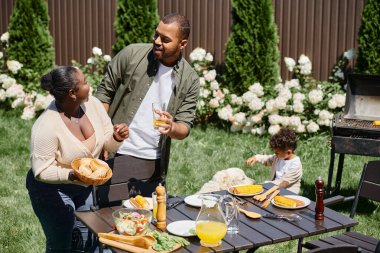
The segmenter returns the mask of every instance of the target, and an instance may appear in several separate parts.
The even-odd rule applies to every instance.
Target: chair
[[[93,201],[94,203],[90,211],[79,211],[75,212],[75,216],[96,235],[100,232],[105,232],[109,227],[105,225],[105,223],[96,217],[94,211],[100,212],[105,211],[109,212],[108,207],[121,205],[121,201],[139,194],[147,196],[147,195],[151,196],[151,193],[155,190],[155,186],[162,181],[155,173],[154,166],[141,166],[146,162],[140,160],[139,162],[128,156],[118,156],[112,159],[106,161],[114,173],[113,174],[112,178],[103,185],[93,187]],[[102,245],[100,245],[100,252],[102,252]],[[148,163],[152,161],[146,161]]]
[[[360,233],[348,230],[345,233],[306,242],[303,246],[309,249],[321,249],[324,247],[336,246],[340,246],[343,244],[347,244],[354,245],[358,247],[358,252],[373,252],[380,253],[380,240]],[[351,209],[350,218],[353,218],[357,209],[359,198],[362,197],[371,200],[380,202],[380,161],[370,161],[364,165],[364,166],[358,189],[355,196],[354,202]],[[327,204],[330,201],[326,201]]]
[[[323,247],[307,251],[306,253],[357,253],[358,251],[358,247],[353,245],[345,244],[341,244],[343,245],[337,245],[325,247]]]

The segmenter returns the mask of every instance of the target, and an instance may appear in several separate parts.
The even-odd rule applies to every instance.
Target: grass
[[[2,164],[2,182],[0,186],[0,219],[2,224],[0,232],[0,252],[44,252],[45,239],[41,227],[32,209],[25,185],[25,176],[30,167],[29,154],[29,146],[30,130],[33,123],[24,121],[13,113],[6,113],[0,109],[0,164]],[[170,194],[179,195],[186,195],[194,193],[206,182],[211,179],[214,173],[219,170],[231,167],[238,167],[244,169],[247,175],[255,179],[259,182],[263,181],[269,176],[269,169],[260,165],[256,165],[252,168],[245,168],[245,161],[248,157],[257,153],[269,153],[268,137],[259,137],[246,134],[227,133],[223,130],[210,127],[205,129],[196,127],[187,139],[180,141],[173,141],[171,158],[168,179],[168,190]],[[321,175],[327,182],[327,176],[330,156],[329,149],[329,135],[324,135],[300,141],[297,153],[301,158],[304,170],[301,191],[302,195],[314,199],[314,180]],[[379,204],[367,201],[361,201],[355,218],[360,223],[354,230],[380,239],[380,219]],[[357,187],[363,165],[366,161],[377,159],[373,157],[354,156],[346,155],[342,184],[342,192],[346,195],[352,195]],[[260,248],[255,252],[296,252],[296,242],[293,241]],[[352,203],[336,206],[334,209],[348,215]]]

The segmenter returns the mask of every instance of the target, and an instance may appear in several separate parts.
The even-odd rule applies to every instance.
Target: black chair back
[[[358,247],[353,245],[345,244],[341,244],[343,245],[336,245],[327,247],[323,247],[307,251],[306,253],[357,253],[358,251]]]

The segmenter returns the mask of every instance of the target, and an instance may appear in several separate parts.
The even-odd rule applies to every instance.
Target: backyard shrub
[[[359,32],[359,39],[358,37],[359,46],[356,69],[356,72],[360,73],[373,74],[380,74],[380,45],[379,41],[380,35],[380,0],[367,0],[363,12],[362,17],[362,21],[361,26]]]
[[[8,28],[8,34],[9,38],[7,44],[4,50],[5,58],[9,61],[17,61],[22,64],[22,67],[17,75],[17,81],[23,84],[23,87],[26,91],[39,90],[39,78],[54,66],[54,55],[53,40],[49,31],[49,18],[46,0],[17,0],[11,16]],[[16,78],[15,73],[12,72],[8,74]]]
[[[243,94],[252,84],[258,82],[264,85],[265,91],[269,91],[279,82],[279,68],[278,64],[279,60],[278,40],[277,29],[274,20],[272,0],[262,0],[258,1],[246,0],[232,0],[232,15],[233,19],[232,32],[227,43],[225,58],[225,65],[224,82],[231,91],[239,95]]]
[[[113,46],[113,53],[116,54],[122,49],[126,46],[133,43],[144,43],[151,42],[153,37],[154,31],[158,23],[157,2],[156,0],[118,0],[117,11],[115,19],[114,28],[116,35],[116,40]]]

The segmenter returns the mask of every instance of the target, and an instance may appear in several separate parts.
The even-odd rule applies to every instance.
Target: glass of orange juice
[[[203,221],[201,222],[197,222],[196,225],[196,233],[200,240],[201,245],[207,247],[216,247],[220,245],[221,245],[221,241],[224,237],[225,236],[227,231],[227,227],[226,223],[217,221]]]
[[[165,122],[159,119],[162,118],[161,113],[162,112],[166,110],[166,104],[164,103],[158,102],[154,102],[152,103],[153,121],[153,125],[154,129],[158,129],[160,124],[165,124]]]
[[[157,197],[157,193],[155,192],[152,193],[153,210],[153,218],[156,222],[157,218],[156,218],[157,216],[157,210],[158,206]]]

